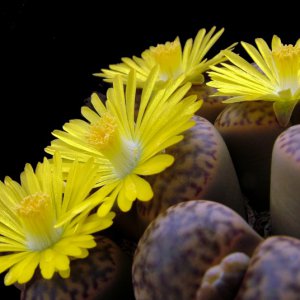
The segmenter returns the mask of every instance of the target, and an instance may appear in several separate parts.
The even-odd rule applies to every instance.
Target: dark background
[[[252,43],[256,37],[263,37],[269,44],[273,34],[279,35],[284,43],[295,43],[300,34],[298,22],[297,10],[286,2],[279,6],[260,3],[242,1],[238,4],[220,3],[216,1],[182,1],[178,6],[174,1],[166,2],[140,1],[138,5],[128,4],[126,0],[120,4],[116,1],[107,2],[101,1],[30,1],[2,0],[0,6],[0,48],[1,96],[0,117],[0,181],[7,175],[18,181],[26,161],[34,165],[45,156],[43,149],[50,143],[52,130],[61,128],[69,119],[80,117],[80,109],[85,99],[95,90],[103,91],[108,87],[92,74],[112,63],[120,62],[120,57],[138,55],[149,46],[173,40],[178,34],[183,45],[187,39],[195,36],[200,27],[209,29],[216,24],[218,30],[225,26],[225,32],[214,47],[213,54],[234,42],[243,40]],[[17,297],[14,287],[6,289]],[[244,54],[239,45],[235,51]]]

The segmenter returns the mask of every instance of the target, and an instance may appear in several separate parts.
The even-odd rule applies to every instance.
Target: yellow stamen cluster
[[[35,217],[43,212],[45,212],[49,206],[50,198],[48,194],[44,193],[37,193],[27,196],[21,201],[20,205],[17,209],[18,214],[22,217]]]
[[[98,122],[91,125],[89,133],[87,137],[89,144],[90,144],[94,146],[100,150],[106,148],[112,144],[115,138],[117,131],[117,124],[115,118],[111,114],[107,113],[105,113]]]
[[[178,37],[172,42],[167,42],[164,44],[159,44],[155,47],[151,46],[148,52],[144,53],[144,57],[146,53],[154,58],[155,62],[160,66],[161,74],[162,72],[161,79],[166,80],[170,78],[175,78],[182,72],[181,67],[181,45]]]
[[[272,49],[272,56],[275,62],[276,66],[279,71],[281,75],[279,79],[279,91],[282,90],[290,89],[292,94],[296,91],[299,85],[298,80],[298,75],[300,63],[300,47],[294,46],[290,44],[288,45],[282,45],[275,49]]]
[[[296,58],[298,61],[300,57],[300,47],[296,47],[290,44],[288,45],[282,45],[282,46],[277,48],[277,49],[272,50],[272,54],[275,59],[277,58],[278,59],[282,61],[283,60],[289,60],[287,59],[293,60]]]

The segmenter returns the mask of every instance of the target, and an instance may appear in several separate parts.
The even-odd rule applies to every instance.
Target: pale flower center
[[[37,193],[29,195],[22,199],[22,200],[17,208],[17,212],[19,216],[22,223],[27,243],[28,248],[35,251],[39,251],[45,249],[54,244],[58,241],[61,236],[62,231],[61,227],[56,229],[54,227],[56,221],[56,217],[54,209],[52,205],[50,196],[47,193],[38,192]]]
[[[105,157],[109,160],[113,167],[114,171],[118,178],[122,178],[129,174],[137,165],[139,161],[140,155],[140,149],[139,144],[120,135],[115,117],[109,113],[105,113],[100,119],[97,123],[91,124],[90,129],[87,135],[87,139],[88,143],[94,147]]]
[[[174,79],[178,77],[182,71],[181,68],[182,56],[181,49],[181,45],[178,37],[172,42],[167,42],[164,44],[159,44],[155,47],[150,47],[150,52],[156,63],[159,64],[160,68],[161,75],[161,79],[165,81],[169,79]]]
[[[300,67],[300,47],[294,46],[290,44],[288,45],[283,45],[273,50],[272,51],[272,55],[278,70],[278,76],[279,84],[277,92],[290,89],[291,93],[294,94],[300,86],[299,78],[300,79],[299,73]]]

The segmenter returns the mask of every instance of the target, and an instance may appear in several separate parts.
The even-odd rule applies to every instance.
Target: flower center
[[[273,50],[272,51],[272,55],[278,70],[278,75],[279,87],[278,91],[286,90],[290,89],[290,90],[293,95],[299,87],[299,78],[300,56],[300,47],[294,46],[290,44],[288,45],[283,45]]]
[[[24,198],[23,199],[20,204],[20,206],[18,209],[18,213],[24,218],[28,218],[35,217],[40,214],[41,211],[46,210],[49,206],[49,195],[42,193],[37,193],[28,196]]]
[[[27,242],[27,245],[29,249],[36,251],[42,250],[52,245],[60,238],[63,229],[59,228],[55,229],[54,226],[56,219],[55,212],[52,206],[51,200],[49,195],[45,193],[39,192],[27,196],[22,200],[17,208],[17,212],[20,217],[24,230]]]
[[[100,149],[104,149],[112,145],[116,135],[117,131],[117,124],[115,119],[111,114],[107,113],[101,117],[100,121],[96,123],[91,125],[90,131],[88,136],[88,140],[90,144],[96,146],[96,148]]]
[[[178,37],[172,42],[167,42],[164,44],[159,44],[155,47],[150,47],[150,52],[156,63],[159,64],[161,73],[161,79],[165,81],[171,78],[173,79],[177,77],[181,72],[181,62],[182,56],[181,49],[181,45]]]
[[[296,47],[290,44],[288,45],[283,45],[275,50],[272,51],[273,56],[276,57],[281,60],[293,60],[296,58],[298,61],[299,59],[300,51],[300,47]]]
[[[94,146],[98,150],[100,151],[103,156],[109,160],[113,167],[114,171],[118,178],[122,178],[129,174],[137,166],[140,156],[140,149],[137,143],[131,140],[126,139],[120,135],[115,117],[109,113],[105,113],[97,123],[91,125],[90,130],[87,136],[87,139],[90,145]]]

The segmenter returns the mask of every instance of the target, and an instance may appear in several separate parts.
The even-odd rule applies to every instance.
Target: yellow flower
[[[182,133],[194,125],[192,117],[200,107],[203,101],[198,101],[194,95],[183,98],[190,88],[190,83],[182,84],[183,78],[182,76],[159,91],[153,92],[153,88],[159,73],[159,69],[157,65],[150,73],[142,92],[140,102],[136,101],[136,74],[133,69],[128,76],[128,82],[125,92],[121,77],[117,76],[114,80],[113,87],[108,90],[106,104],[102,102],[94,92],[91,99],[94,110],[84,106],[81,113],[88,121],[76,119],[66,123],[63,127],[64,131],[56,130],[52,134],[57,138],[44,150],[52,155],[58,149],[65,159],[65,166],[70,161],[76,159],[84,162],[93,156],[98,168],[98,179],[95,187],[101,187],[107,189],[101,194],[106,196],[102,200],[97,213],[101,216],[105,216],[112,208],[116,200],[119,207],[122,211],[129,211],[134,200],[149,201],[153,195],[152,187],[143,177],[161,172],[172,164],[174,160],[173,156],[166,153],[166,148],[182,140]]]
[[[45,158],[43,162],[38,164],[35,171],[30,164],[26,164],[25,169],[21,176],[21,184],[6,176],[4,182],[0,181],[0,253],[0,273],[7,271],[4,281],[6,286],[17,282],[21,284],[28,282],[32,277],[39,265],[42,276],[46,279],[51,279],[55,271],[65,278],[70,276],[70,258],[85,258],[88,254],[88,249],[96,246],[92,233],[110,227],[114,216],[112,212],[102,219],[95,214],[89,215],[89,210],[84,210],[72,218],[62,226],[57,226],[58,219],[63,215],[67,215],[70,210],[84,200],[89,198],[89,194],[95,183],[96,177],[96,167],[91,160],[85,164],[74,162],[70,169],[67,179],[63,180],[62,160],[59,155],[55,153],[52,163]]]
[[[223,101],[226,103],[231,103],[245,101],[261,100],[274,102],[273,106],[278,122],[283,126],[287,125],[294,109],[300,98],[300,38],[293,47],[291,44],[287,45],[282,44],[280,38],[274,35],[272,41],[271,50],[263,39],[259,38],[255,40],[258,49],[248,43],[242,42],[243,46],[257,66],[249,63],[238,55],[229,51],[222,52],[232,64],[222,63],[222,67],[211,66],[212,71],[208,72],[212,80],[206,84],[218,89],[216,95],[229,96],[233,97]]]
[[[207,34],[205,29],[198,30],[194,43],[191,38],[186,41],[183,52],[178,36],[173,42],[167,42],[164,44],[159,44],[155,47],[152,46],[141,54],[141,58],[134,55],[132,59],[127,57],[122,58],[122,63],[110,65],[108,69],[101,69],[102,72],[94,74],[94,75],[105,78],[104,81],[111,82],[116,75],[121,75],[123,82],[126,84],[130,70],[135,69],[137,73],[137,86],[142,87],[145,83],[151,69],[158,64],[160,67],[160,72],[158,77],[156,80],[156,87],[160,88],[169,81],[177,78],[184,73],[185,77],[185,82],[189,81],[193,84],[201,84],[205,81],[202,73],[209,69],[210,66],[217,64],[225,60],[225,57],[220,53],[208,60],[205,56],[207,53],[223,33],[224,29],[220,30],[214,34],[216,27],[213,27]],[[233,45],[226,49],[230,49],[235,45]]]

